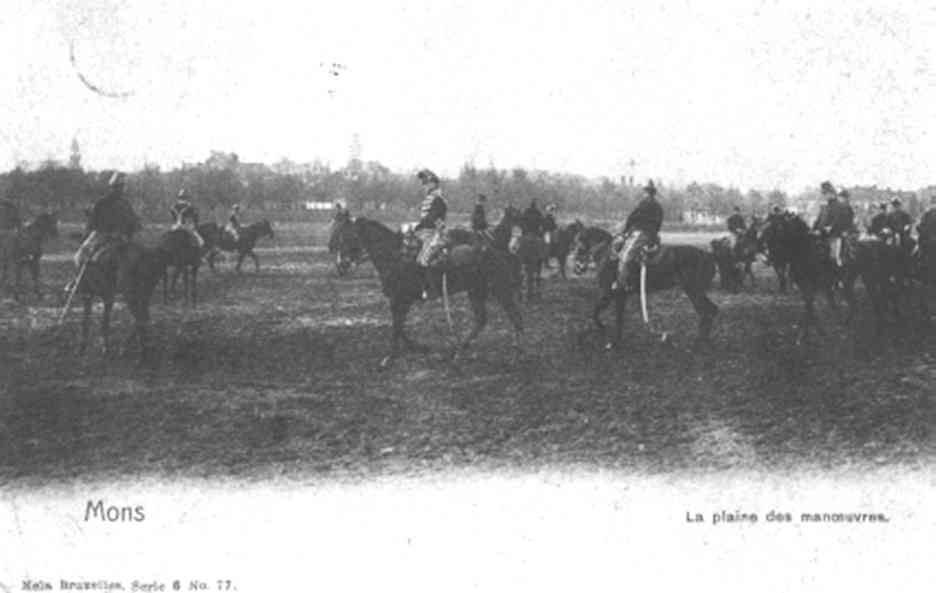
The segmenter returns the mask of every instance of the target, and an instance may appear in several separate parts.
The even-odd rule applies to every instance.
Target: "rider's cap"
[[[882,210],[887,208],[888,204],[886,201],[883,201],[879,203],[879,208],[882,209]]]
[[[484,194],[480,193],[477,195],[477,199],[480,201],[485,201],[487,200],[487,196]]]
[[[421,182],[426,183],[432,183],[439,184],[439,179],[435,173],[428,169],[423,169],[417,173],[417,178],[419,178]]]
[[[838,195],[841,197],[846,198],[847,198],[850,196],[849,192],[845,189],[841,189]]]
[[[644,192],[651,196],[655,196],[657,192],[655,185],[652,179],[650,179],[647,184],[643,189]]]
[[[835,194],[834,188],[830,181],[823,181],[820,187],[820,191],[824,194],[829,193],[833,195]]]
[[[891,203],[892,205],[897,206],[901,205],[901,200],[900,202],[899,198],[894,198]]]

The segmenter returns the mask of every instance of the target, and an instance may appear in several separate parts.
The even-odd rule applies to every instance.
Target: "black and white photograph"
[[[936,570],[936,3],[903,1],[480,0],[3,0],[0,21],[0,591],[220,592],[336,591],[933,591]]]

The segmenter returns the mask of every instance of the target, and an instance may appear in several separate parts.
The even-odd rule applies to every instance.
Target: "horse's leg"
[[[802,344],[808,337],[810,324],[816,321],[814,306],[815,292],[815,288],[810,285],[805,286],[801,286],[801,291],[804,304],[804,315],[802,319],[802,326],[800,330],[800,334],[796,342]]]
[[[41,291],[41,287],[39,277],[40,270],[39,269],[39,257],[30,259],[29,266],[33,282],[34,293],[37,299],[41,299],[42,294]]]
[[[83,307],[82,330],[82,337],[79,349],[80,354],[84,354],[87,349],[89,339],[91,314],[92,312],[93,298],[89,295],[83,295]]]
[[[163,293],[163,303],[164,305],[168,303],[169,276],[168,267],[163,271],[162,277]]]
[[[105,299],[103,305],[102,323],[101,328],[103,343],[103,349],[106,355],[110,353],[110,341],[109,337],[110,325],[110,318],[114,302],[112,298],[110,299]]]
[[[606,344],[606,349],[615,348],[619,347],[622,341],[624,321],[626,312],[627,293],[623,290],[618,290],[613,292],[613,296],[615,307],[615,331],[613,343]]]
[[[193,308],[197,306],[197,286],[198,266],[191,266],[191,276],[192,306]]]
[[[237,263],[235,268],[236,272],[240,273],[242,264],[248,252],[244,251],[239,251],[238,254],[238,258]]]
[[[474,325],[472,329],[462,342],[453,349],[451,355],[453,360],[461,351],[466,350],[472,342],[482,330],[485,326],[487,322],[486,297],[484,293],[470,295],[470,301],[473,312],[474,320]]]
[[[255,267],[255,272],[259,272],[259,262],[258,257],[253,250],[252,248],[249,252],[249,254],[253,260]]]
[[[386,368],[394,361],[398,358],[400,350],[400,341],[408,343],[408,339],[405,335],[404,327],[407,309],[408,308],[400,304],[391,302],[392,329],[391,344],[391,350],[390,354],[384,357],[380,364],[380,368]]]
[[[698,328],[697,343],[705,343],[709,340],[714,318],[717,314],[718,310],[717,306],[709,299],[705,292],[694,288],[684,288],[684,291],[690,300],[699,318]]]
[[[752,267],[754,263],[750,260],[745,262],[744,273],[745,271],[745,277],[750,277],[751,281],[751,285],[752,289],[756,288],[756,278],[754,275]],[[742,281],[743,284],[743,278]]]
[[[496,292],[495,295],[500,305],[507,315],[514,329],[514,349],[517,356],[522,352],[522,341],[523,329],[522,316],[515,300],[513,297],[513,291],[508,280],[503,289]]]

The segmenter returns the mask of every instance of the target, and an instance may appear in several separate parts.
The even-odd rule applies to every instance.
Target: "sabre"
[[[656,333],[653,327],[651,326],[648,314],[646,288],[647,267],[645,261],[641,261],[640,282],[640,288],[641,304],[643,319],[648,328],[651,332]],[[668,332],[660,332],[660,340],[663,342],[668,342]]]
[[[77,277],[70,290],[65,304],[58,320],[58,325],[61,325],[70,309],[72,301],[85,272],[88,263],[86,260],[79,270]]]

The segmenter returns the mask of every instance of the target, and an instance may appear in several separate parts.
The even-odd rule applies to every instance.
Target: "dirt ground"
[[[214,274],[203,268],[199,283],[201,302],[194,310],[177,301],[164,305],[159,290],[153,301],[155,361],[141,368],[133,350],[106,358],[98,346],[78,355],[79,311],[73,311],[61,332],[55,329],[57,290],[72,272],[64,236],[43,265],[44,298],[19,304],[2,293],[0,320],[0,482],[21,484],[144,476],[306,479],[416,473],[460,467],[521,469],[580,466],[629,469],[644,472],[817,469],[852,470],[885,465],[909,469],[932,468],[935,449],[933,399],[936,383],[936,334],[918,316],[890,326],[881,340],[872,335],[868,300],[861,294],[861,322],[846,328],[822,301],[819,306],[825,332],[800,345],[794,343],[802,304],[795,294],[779,295],[772,273],[758,266],[758,286],[733,295],[715,289],[711,296],[720,308],[711,345],[693,349],[696,318],[688,300],[676,290],[652,295],[649,306],[655,324],[674,335],[666,345],[644,327],[635,301],[623,351],[606,352],[588,317],[596,291],[593,277],[547,278],[542,300],[524,306],[524,354],[516,364],[511,359],[511,332],[505,315],[492,303],[490,321],[472,349],[453,366],[437,356],[408,355],[386,372],[377,367],[389,347],[389,311],[370,263],[339,279],[325,250],[322,227],[280,226],[275,241],[262,243],[260,270],[234,274],[229,260]],[[440,301],[419,306],[409,318],[410,334],[441,352],[451,338]],[[462,295],[453,299],[456,330],[467,332],[472,318]],[[115,337],[129,334],[130,316],[122,307],[116,312]],[[666,241],[707,242],[709,235],[667,235]]]

